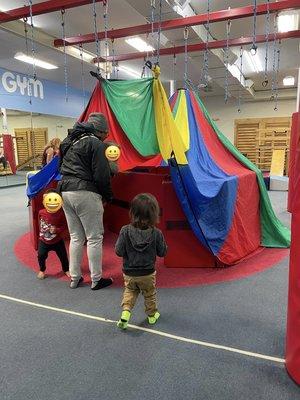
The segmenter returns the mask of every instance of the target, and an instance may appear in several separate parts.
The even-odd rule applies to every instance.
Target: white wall
[[[73,126],[77,119],[63,117],[59,117],[47,115],[41,115],[39,116],[33,116],[33,128],[48,128],[48,139],[50,140],[51,138],[58,137],[61,139],[65,138],[67,134],[67,130],[73,127]],[[14,135],[14,128],[31,128],[31,120],[30,116],[20,116],[8,115],[8,132]]]
[[[282,117],[291,116],[296,110],[296,99],[292,100],[284,100],[278,101],[278,110],[274,112],[274,102],[268,101],[252,103],[250,102],[242,104],[240,114],[237,110],[238,108],[236,102],[232,102],[224,103],[224,97],[208,97],[202,99],[211,116],[215,121],[221,131],[234,143],[234,123],[235,119],[252,118]]]

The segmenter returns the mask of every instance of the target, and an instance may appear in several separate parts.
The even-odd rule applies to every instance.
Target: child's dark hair
[[[131,224],[135,227],[141,229],[146,229],[150,227],[154,227],[159,221],[159,206],[157,201],[155,197],[148,193],[141,193],[136,196],[132,201],[130,211]]]
[[[61,193],[59,192],[60,191],[54,188],[50,189],[47,189],[44,193],[45,195],[51,193],[55,193],[61,195]]]

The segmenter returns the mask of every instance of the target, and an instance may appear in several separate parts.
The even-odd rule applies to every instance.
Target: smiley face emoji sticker
[[[106,158],[110,161],[117,161],[119,159],[120,155],[120,151],[119,147],[114,145],[109,145],[105,151]]]
[[[46,210],[50,213],[55,213],[61,209],[63,202],[63,201],[61,197],[58,193],[54,192],[50,192],[43,195],[43,204]]]

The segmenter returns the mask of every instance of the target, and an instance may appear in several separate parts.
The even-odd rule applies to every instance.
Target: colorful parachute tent
[[[237,150],[219,130],[210,117],[199,97],[189,90],[179,90],[171,100],[175,120],[186,138],[189,138],[189,149],[187,153],[188,165],[179,165],[172,159],[170,165],[172,180],[179,199],[194,232],[203,245],[207,248],[225,264],[231,264],[237,262],[253,252],[260,246],[273,247],[289,247],[290,233],[288,229],[284,227],[274,214],[263,179],[261,171]]]
[[[289,247],[290,233],[276,217],[273,211],[260,170],[239,152],[219,130],[210,117],[202,102],[196,94],[188,90],[180,90],[170,99],[171,109],[160,80],[156,77],[127,81],[115,81],[103,80],[98,83],[80,120],[85,122],[91,112],[101,112],[106,115],[110,129],[110,140],[121,144],[122,152],[118,167],[123,171],[139,166],[160,166],[163,160],[168,161],[173,184],[183,210],[196,237],[208,249],[224,264],[234,264],[256,251],[260,246],[273,247]]]

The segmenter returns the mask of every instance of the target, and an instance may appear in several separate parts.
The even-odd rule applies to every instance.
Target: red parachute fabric
[[[297,150],[300,140],[300,131],[297,129],[298,125],[298,118],[300,118],[299,113],[294,113],[292,116],[292,126],[290,146],[289,170],[289,177],[288,200],[288,206],[287,208],[289,212],[292,212],[292,208],[293,200],[295,192],[295,173],[296,169],[295,166]]]
[[[218,256],[225,264],[233,264],[238,262],[260,249],[261,238],[260,225],[259,192],[256,178],[256,174],[240,164],[219,140],[213,128],[209,123],[202,112],[193,93],[190,92],[191,100],[197,123],[201,130],[203,139],[211,157],[220,168],[229,175],[234,175],[238,177],[238,188],[234,214],[231,228],[224,244],[219,252]]]
[[[3,134],[3,146],[4,154],[6,158],[9,162],[11,169],[14,175],[16,172],[16,164],[14,147],[13,140],[12,136],[9,134]]]
[[[109,136],[107,140],[115,142],[121,146],[121,155],[118,161],[119,170],[122,171],[128,170],[138,166],[151,167],[159,166],[162,161],[161,155],[157,155],[149,157],[144,157],[139,154],[132,145],[119,124],[106,99],[100,83],[97,83],[89,102],[85,110],[79,119],[80,122],[86,121],[92,112],[101,112],[106,116],[109,126]]]
[[[300,139],[299,133],[300,131],[300,113],[298,113],[293,115],[292,128],[292,135],[299,139],[295,142],[293,168],[293,194],[291,207],[292,211],[292,235],[290,255],[289,278],[288,311],[287,321],[286,348],[286,366],[289,373],[294,380],[300,385],[300,299],[300,248],[299,244],[300,230]]]

